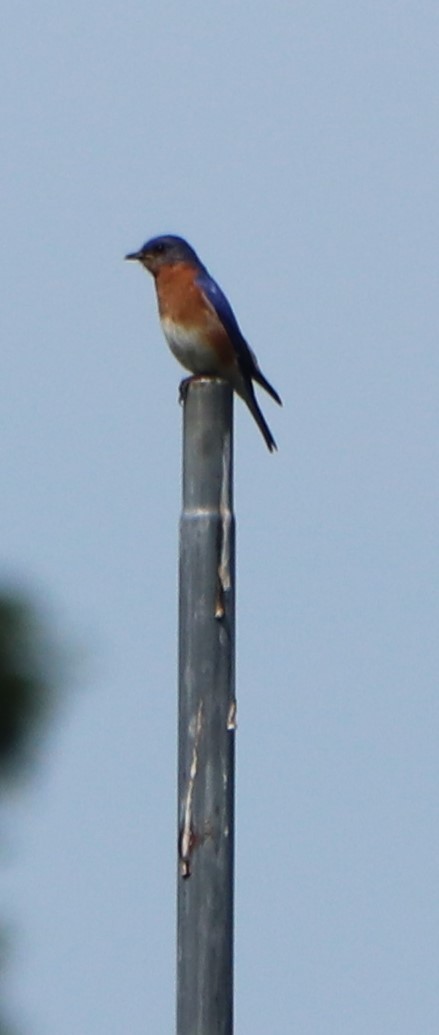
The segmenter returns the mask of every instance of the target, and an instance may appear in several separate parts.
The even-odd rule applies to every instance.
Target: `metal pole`
[[[232,390],[222,381],[208,378],[190,381],[184,399],[183,504],[180,532],[179,703],[179,844],[177,966],[177,1035],[233,1035],[233,845],[234,823],[234,729],[235,707],[234,672],[234,520],[232,508]]]

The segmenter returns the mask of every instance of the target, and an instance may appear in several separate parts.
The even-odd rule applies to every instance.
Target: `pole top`
[[[231,510],[232,506],[231,498],[233,443],[233,391],[228,383],[218,378],[203,377],[188,380],[183,395],[183,498],[185,511],[193,509],[218,509],[220,501]],[[224,485],[229,485],[227,500],[224,499]]]

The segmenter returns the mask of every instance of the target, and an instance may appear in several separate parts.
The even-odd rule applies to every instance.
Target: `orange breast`
[[[221,365],[228,368],[236,363],[234,348],[213,306],[195,282],[197,269],[188,263],[179,263],[174,265],[161,267],[156,277],[156,289],[160,316],[163,321],[169,321],[185,330],[186,334],[194,333],[194,338],[214,349]]]

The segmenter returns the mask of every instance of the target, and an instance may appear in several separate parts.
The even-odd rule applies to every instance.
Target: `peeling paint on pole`
[[[180,530],[179,706],[179,830],[177,982],[177,1035],[233,1035],[233,886],[235,690],[234,685],[235,618],[234,583],[234,523],[232,499],[233,454],[232,429],[232,393],[230,387],[220,380],[206,378],[190,382],[184,397],[183,502]]]

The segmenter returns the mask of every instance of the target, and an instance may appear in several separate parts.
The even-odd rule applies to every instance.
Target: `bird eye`
[[[157,254],[160,254],[164,252],[165,246],[163,242],[158,242],[155,247],[155,250]]]

